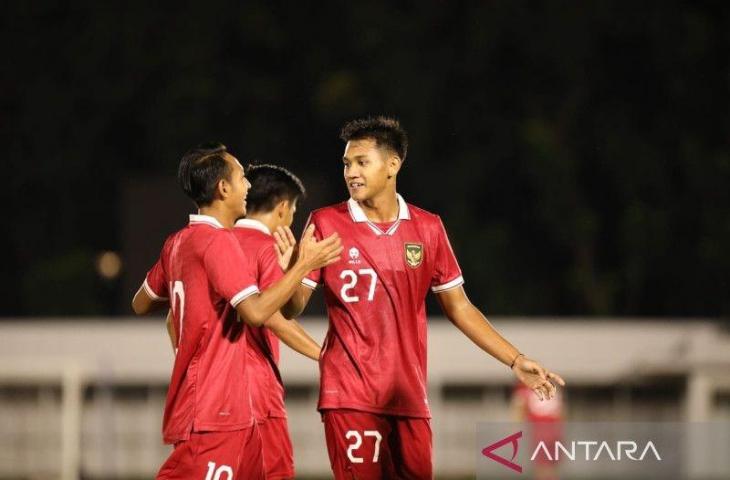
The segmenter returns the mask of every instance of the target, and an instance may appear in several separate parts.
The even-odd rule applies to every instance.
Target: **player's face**
[[[237,214],[238,218],[243,217],[246,212],[246,196],[251,185],[246,178],[243,168],[236,158],[231,155],[227,154],[226,159],[229,164],[229,175],[228,182],[230,186],[230,191],[227,199],[227,203],[232,210]]]
[[[347,143],[343,157],[345,182],[351,197],[357,201],[365,201],[373,198],[386,189],[390,173],[386,153],[378,147],[376,141],[371,139],[363,139],[361,140],[353,140]]]

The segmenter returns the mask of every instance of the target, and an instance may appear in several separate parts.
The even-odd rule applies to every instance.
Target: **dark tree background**
[[[375,2],[210,2],[153,8],[149,3],[5,2],[0,7],[0,120],[3,150],[2,200],[6,208],[0,248],[4,255],[0,278],[0,315],[128,314],[129,287],[142,281],[130,263],[151,264],[155,256],[124,246],[127,230],[137,231],[156,252],[168,230],[156,218],[182,226],[185,216],[163,211],[169,196],[177,197],[173,177],[179,157],[189,147],[208,139],[224,141],[243,162],[258,159],[284,164],[303,177],[311,193],[302,211],[344,199],[338,131],[343,122],[357,116],[382,113],[398,116],[411,135],[411,149],[398,185],[406,200],[442,214],[463,268],[470,298],[488,312],[498,314],[727,316],[730,311],[730,6],[729,2],[575,1]],[[125,267],[120,278],[105,281],[95,272],[94,259],[103,250],[121,251]],[[151,179],[160,179],[142,208],[129,208],[129,193]]]

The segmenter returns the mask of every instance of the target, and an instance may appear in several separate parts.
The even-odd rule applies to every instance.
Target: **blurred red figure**
[[[382,117],[352,121],[344,126],[341,137],[346,143],[342,164],[344,177],[350,196],[350,200],[314,211],[309,221],[320,237],[336,233],[342,237],[345,254],[340,262],[312,272],[292,299],[297,313],[303,309],[317,285],[322,283],[329,316],[329,328],[320,362],[321,380],[318,407],[322,414],[331,466],[336,479],[432,479],[432,437],[427,391],[426,313],[425,298],[430,289],[435,294],[449,320],[478,346],[511,368],[519,379],[546,398],[552,397],[556,388],[552,381],[563,384],[562,379],[523,355],[493,328],[479,310],[470,303],[462,287],[464,281],[440,217],[407,203],[396,191],[396,177],[406,157],[407,135],[396,120]]]
[[[539,443],[544,442],[550,452],[552,452],[554,443],[562,439],[563,427],[563,415],[564,405],[562,392],[558,390],[553,398],[548,401],[542,401],[528,388],[523,384],[517,383],[513,391],[512,405],[517,421],[528,423],[531,434],[529,439],[530,445],[529,451],[534,452]],[[559,480],[559,467],[558,462],[547,458],[541,450],[535,458],[534,480]]]

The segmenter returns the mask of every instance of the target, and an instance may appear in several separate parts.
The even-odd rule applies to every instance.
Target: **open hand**
[[[287,271],[292,263],[296,260],[294,253],[296,252],[296,240],[290,228],[288,227],[278,227],[276,231],[273,233],[276,243],[276,251],[279,264],[283,271]]]
[[[300,262],[310,271],[319,269],[339,261],[343,248],[338,234],[334,233],[328,237],[318,241],[314,237],[314,233],[315,229],[314,225],[310,225],[305,231],[302,240],[299,245],[298,257],[297,262]]]
[[[558,374],[548,371],[537,362],[524,356],[518,356],[512,369],[518,379],[528,387],[534,391],[541,401],[551,399],[555,396],[556,390],[556,383],[561,386],[565,386],[565,382]]]

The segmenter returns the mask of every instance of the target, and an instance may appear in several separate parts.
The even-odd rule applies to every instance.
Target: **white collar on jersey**
[[[401,221],[402,220],[411,220],[409,209],[403,198],[398,194],[396,194],[399,207],[398,219],[393,223],[387,231],[383,232],[379,227],[369,220],[357,201],[351,198],[347,201],[348,209],[353,220],[358,223],[362,222],[366,222],[371,229],[376,235],[380,235],[384,234],[389,235],[393,235]]]
[[[243,218],[245,219],[240,219],[235,223],[234,227],[241,228],[248,228],[257,230],[262,232],[268,235],[272,235],[270,229],[262,222],[258,220],[253,219],[249,219]]]
[[[189,214],[189,225],[200,224],[207,224],[214,227],[219,228],[224,228],[222,224],[214,217],[208,215],[194,214]]]

